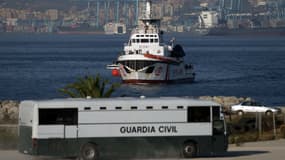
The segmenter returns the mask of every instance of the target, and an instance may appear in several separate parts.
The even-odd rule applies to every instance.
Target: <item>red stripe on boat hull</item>
[[[162,56],[155,55],[147,53],[148,54],[144,54],[144,58],[145,57],[153,59],[156,59],[164,62],[173,63],[179,63],[179,61],[174,58]]]

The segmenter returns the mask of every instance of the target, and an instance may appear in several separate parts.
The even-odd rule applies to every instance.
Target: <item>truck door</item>
[[[64,120],[64,127],[65,125],[64,132],[64,137],[67,138],[77,138],[78,132],[78,110],[77,108],[75,109],[70,109],[65,111]]]
[[[72,147],[76,145],[70,145],[73,144],[77,141],[77,136],[78,114],[78,109],[76,108],[66,108],[62,107],[64,108],[40,108],[39,111],[39,124],[38,131],[40,135],[47,139],[47,140],[44,145],[46,147],[39,147],[39,151],[38,149],[39,154],[44,154],[49,153],[49,155],[58,156],[69,156],[71,151],[74,151]]]
[[[220,112],[220,107],[213,107],[212,113],[213,115],[213,131],[212,136],[212,151],[214,154],[221,153],[225,152],[227,148],[227,136],[225,134],[225,126],[224,121],[222,117],[220,117],[221,113]]]

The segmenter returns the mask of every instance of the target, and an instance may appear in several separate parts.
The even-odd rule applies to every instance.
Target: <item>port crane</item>
[[[113,20],[117,23],[119,23],[123,18],[126,25],[138,25],[135,23],[137,23],[139,15],[139,0],[74,0],[72,1],[79,2],[86,2],[88,11],[93,14],[95,18],[95,22],[96,26],[107,23]]]

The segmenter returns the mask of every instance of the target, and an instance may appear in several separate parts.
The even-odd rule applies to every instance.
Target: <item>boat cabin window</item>
[[[44,109],[39,109],[39,125],[53,125],[57,124],[66,125],[77,125],[78,123],[78,110],[77,108],[73,108],[69,109],[68,108],[62,109],[54,109],[46,108]]]
[[[143,38],[141,39],[131,39],[131,42],[134,43],[157,43],[160,41],[156,38],[151,38],[149,39]],[[155,35],[146,35],[146,37],[158,37]],[[136,37],[140,36],[141,35],[136,35]]]
[[[188,107],[187,111],[188,115],[188,122],[210,122],[210,107]]]
[[[141,39],[141,43],[148,43],[149,41],[149,39]]]

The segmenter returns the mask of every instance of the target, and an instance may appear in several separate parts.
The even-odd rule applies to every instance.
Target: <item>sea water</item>
[[[186,53],[185,61],[193,63],[195,68],[196,75],[196,79],[194,83],[184,83],[153,85],[132,85],[124,84],[111,96],[138,96],[143,95],[147,97],[172,96],[188,96],[192,97],[201,96],[226,96],[251,97],[258,101],[270,105],[285,105],[285,37],[279,36],[272,37],[264,36],[253,37],[237,36],[233,37],[229,36],[195,37],[185,34],[171,34],[164,37],[164,40],[167,44],[172,37],[175,37],[177,43],[182,45]],[[48,99],[65,97],[58,90],[68,84],[73,82],[79,78],[88,75],[94,75],[99,74],[112,82],[121,82],[119,77],[112,77],[111,71],[106,69],[106,65],[115,61],[124,44],[128,41],[128,35],[68,35],[46,34],[28,34],[0,33],[0,100],[10,99],[14,100],[35,99]]]

